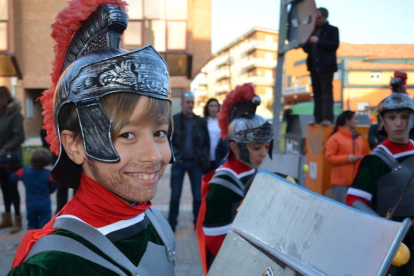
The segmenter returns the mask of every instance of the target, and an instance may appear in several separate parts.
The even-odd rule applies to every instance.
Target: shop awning
[[[19,79],[23,78],[20,70],[18,64],[16,57],[12,54],[7,52],[0,52],[0,77],[18,77]]]

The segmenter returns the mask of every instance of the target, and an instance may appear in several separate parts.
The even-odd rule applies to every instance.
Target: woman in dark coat
[[[13,155],[12,160],[0,163],[0,181],[5,207],[5,211],[2,215],[2,220],[0,224],[0,228],[5,228],[11,226],[13,226],[10,233],[15,233],[21,230],[21,225],[20,202],[20,198],[16,182],[8,180],[10,174],[22,167],[22,153],[21,146],[24,141],[23,117],[20,112],[21,108],[21,105],[18,100],[12,97],[7,87],[1,86],[0,89],[0,151],[2,155]],[[15,213],[14,225],[12,222],[11,209],[12,203],[14,205]]]

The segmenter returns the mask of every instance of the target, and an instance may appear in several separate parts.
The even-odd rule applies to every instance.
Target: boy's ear
[[[61,133],[61,138],[62,146],[68,156],[75,164],[79,165],[83,164],[83,163],[85,159],[85,154],[83,146],[81,139],[75,139],[73,132],[72,132],[68,130],[63,130]]]

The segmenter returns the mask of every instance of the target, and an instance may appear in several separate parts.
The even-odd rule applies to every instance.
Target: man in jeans
[[[190,175],[191,189],[193,197],[193,221],[195,226],[201,202],[201,181],[202,175],[209,166],[209,136],[206,121],[193,113],[194,103],[194,94],[188,91],[182,95],[181,107],[183,112],[173,115],[174,127],[174,131],[172,139],[172,144],[174,153],[176,160],[171,169],[171,196],[168,220],[174,232],[177,225],[177,220],[179,212],[179,205],[183,184],[184,177],[186,172]]]
[[[303,50],[308,53],[307,62],[308,71],[310,71],[314,97],[314,119],[313,123],[319,124],[324,126],[331,125],[334,119],[333,106],[333,88],[332,83],[334,74],[338,69],[337,67],[336,52],[339,46],[339,31],[337,27],[330,25],[327,20],[328,16],[328,10],[324,8],[319,8],[317,11],[316,26],[315,32],[309,39],[308,43],[304,45]]]

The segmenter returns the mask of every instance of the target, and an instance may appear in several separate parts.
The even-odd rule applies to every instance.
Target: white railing
[[[246,82],[250,82],[254,85],[266,85],[273,86],[275,82],[275,78],[271,77],[264,77],[254,76],[246,79]]]
[[[248,52],[254,49],[260,49],[273,51],[277,51],[277,43],[275,42],[271,42],[255,40],[252,40],[244,45],[243,50]]]
[[[242,62],[242,67],[246,69],[247,68],[257,67],[270,68],[275,68],[277,64],[277,62],[276,60],[272,60],[260,58],[255,58],[251,59],[247,59]]]

